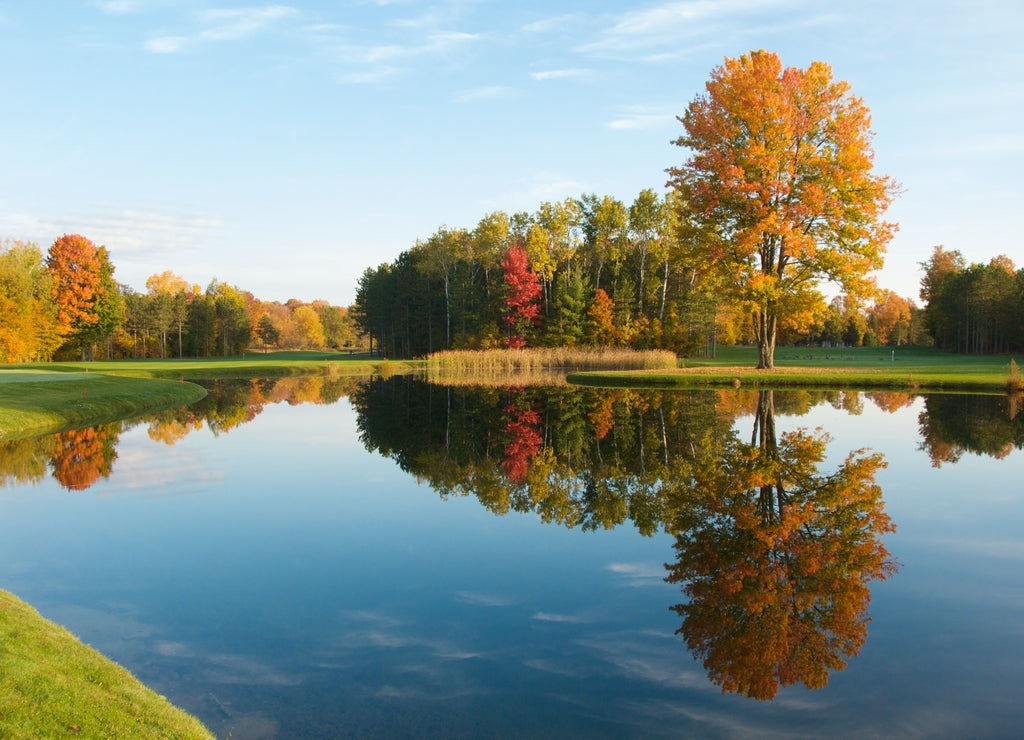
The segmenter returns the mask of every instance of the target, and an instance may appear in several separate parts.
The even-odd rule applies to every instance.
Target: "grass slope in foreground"
[[[15,739],[77,736],[94,738],[169,739],[213,738],[212,734],[197,720],[143,685],[126,670],[79,641],[65,629],[44,619],[34,609],[7,592],[0,590],[0,737]]]
[[[0,373],[0,439],[12,439],[115,421],[146,413],[189,404],[203,397],[207,391],[194,383],[147,378],[114,377],[88,372],[76,373],[3,369]]]

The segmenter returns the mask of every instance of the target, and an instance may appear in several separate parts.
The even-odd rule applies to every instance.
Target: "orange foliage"
[[[115,448],[121,424],[116,423],[97,427],[69,431],[57,434],[57,444],[51,459],[53,477],[66,489],[76,491],[88,489],[98,480],[109,476],[116,456]]]
[[[738,692],[757,699],[772,699],[781,687],[800,682],[813,689],[826,685],[830,671],[841,670],[866,640],[870,582],[894,574],[897,565],[881,541],[881,535],[894,530],[873,479],[884,463],[880,455],[854,451],[833,475],[819,474],[827,439],[823,434],[789,433],[775,440],[772,392],[762,392],[752,446],[731,438],[721,449],[708,439],[692,470],[692,485],[681,492],[677,521],[676,562],[668,566],[668,582],[681,583],[689,602],[672,608],[684,618],[679,632],[724,692]]]
[[[57,305],[57,317],[61,335],[67,335],[83,325],[94,324],[99,320],[95,308],[101,285],[101,260],[96,246],[86,238],[77,234],[59,237],[49,249],[46,265],[52,276],[52,294]]]

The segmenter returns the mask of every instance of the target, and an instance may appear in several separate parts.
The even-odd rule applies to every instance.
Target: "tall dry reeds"
[[[520,383],[527,381],[540,382],[542,378],[550,379],[553,375],[586,370],[631,370],[676,368],[677,364],[675,353],[665,350],[637,351],[625,348],[579,347],[559,347],[553,348],[507,349],[449,351],[434,353],[427,358],[427,379],[440,382],[464,382],[489,384],[509,381]]]
[[[1024,391],[1024,379],[1021,378],[1018,366],[1015,359],[1011,359],[1009,377],[1007,384],[1007,391],[1011,393],[1019,393]]]

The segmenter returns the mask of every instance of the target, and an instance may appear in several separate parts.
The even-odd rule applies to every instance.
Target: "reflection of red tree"
[[[115,446],[120,424],[112,424],[99,427],[68,431],[56,435],[57,443],[51,462],[54,478],[66,489],[76,491],[88,489],[101,477],[108,477],[112,469],[113,462],[116,457]]]
[[[511,481],[520,485],[525,481],[530,463],[539,450],[543,438],[539,430],[540,414],[535,408],[519,409],[512,404],[504,410],[512,416],[505,427],[510,437],[510,442],[506,447],[502,466]]]

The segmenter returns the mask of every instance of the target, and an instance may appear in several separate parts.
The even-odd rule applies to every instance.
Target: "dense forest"
[[[646,188],[630,203],[594,194],[541,204],[535,213],[487,213],[473,229],[443,226],[387,264],[366,270],[359,282],[354,317],[382,354],[410,357],[445,349],[503,346],[591,344],[670,349],[685,355],[713,353],[717,343],[749,342],[758,348],[758,368],[773,368],[775,346],[788,343],[899,344],[928,342],[927,329],[939,347],[969,352],[1004,351],[1022,346],[1022,279],[1008,259],[998,258],[989,269],[966,268],[954,258],[928,265],[921,296],[929,303],[926,320],[911,299],[876,289],[871,274],[882,268],[885,251],[897,227],[884,216],[902,188],[891,176],[875,174],[870,111],[826,63],[813,62],[805,69],[785,68],[777,55],[761,49],[723,62],[678,119],[685,132],[672,142],[685,151],[683,164],[669,167],[666,195]],[[836,297],[826,301],[826,285]]]
[[[358,340],[347,308],[329,305],[325,300],[307,304],[295,299],[284,303],[263,301],[236,287],[215,279],[204,289],[169,271],[149,276],[144,294],[114,280],[115,268],[107,250],[78,234],[59,237],[45,254],[32,242],[10,241],[0,245],[0,362],[46,361],[56,357],[118,358],[227,356],[240,354],[249,348],[335,348],[355,345]]]
[[[507,345],[512,331],[508,322],[511,269],[504,257],[517,246],[523,249],[538,285],[536,318],[518,325],[530,346],[605,345],[671,349],[683,355],[712,354],[716,345],[753,342],[749,313],[742,304],[729,302],[692,253],[685,229],[673,215],[672,192],[664,197],[647,188],[628,205],[610,196],[585,195],[556,202],[543,202],[534,213],[489,213],[470,229],[444,226],[399,255],[392,263],[367,269],[361,277],[353,310],[356,321],[383,355],[409,358],[448,348],[483,348]],[[928,344],[923,315],[913,300],[885,290],[869,298],[840,295],[828,301],[819,293],[810,309],[787,317],[780,327],[779,344],[880,345]]]

